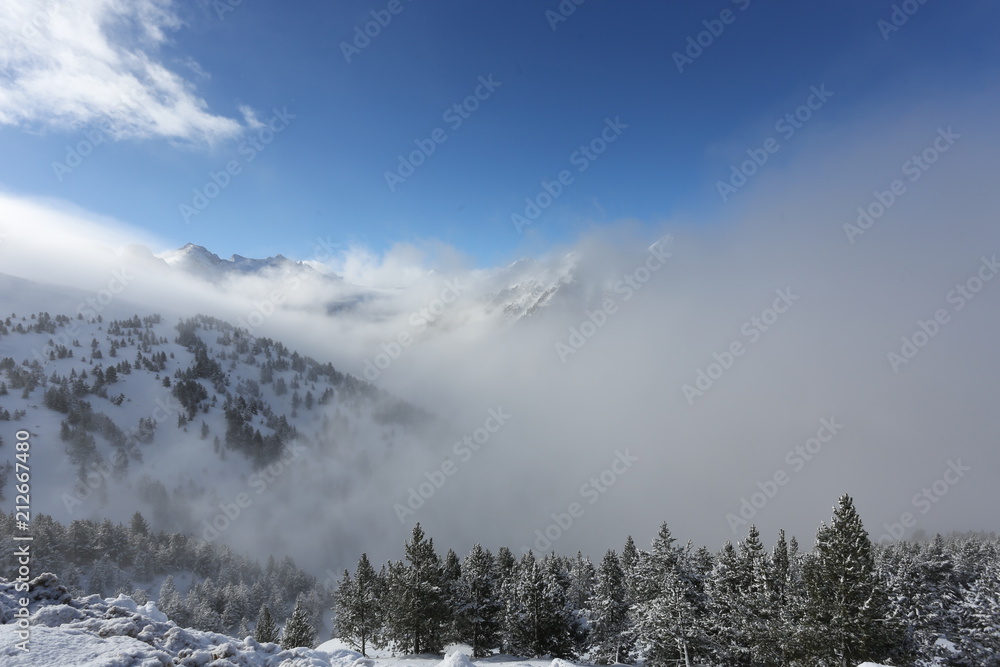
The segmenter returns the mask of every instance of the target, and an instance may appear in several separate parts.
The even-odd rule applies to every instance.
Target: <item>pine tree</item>
[[[581,653],[588,647],[590,630],[587,618],[587,613],[594,591],[596,571],[590,559],[578,551],[576,556],[569,566],[569,587],[567,593],[567,603],[573,616],[573,639],[577,654]]]
[[[767,664],[787,664],[798,652],[796,632],[801,616],[802,600],[799,593],[800,585],[795,550],[786,542],[784,530],[780,530],[778,539],[772,551],[767,572],[766,613],[768,621],[762,631],[763,637],[756,649],[759,657]]]
[[[455,617],[455,611],[461,604],[461,593],[459,583],[462,569],[460,560],[453,549],[449,549],[444,559],[442,567],[442,589],[446,605],[449,611],[449,624],[445,631],[445,642],[452,643],[458,641],[457,619]]]
[[[267,605],[263,604],[259,611],[258,616],[253,635],[255,640],[259,643],[277,643],[279,636],[273,618]]]
[[[556,557],[545,558],[540,565],[529,550],[518,564],[514,589],[507,612],[510,624],[509,650],[517,654],[538,657],[549,655],[553,657],[567,658],[573,656],[572,629],[573,617],[567,603],[566,592],[568,581],[560,581],[565,575],[559,571],[561,566]]]
[[[846,494],[839,499],[830,527],[822,524],[817,532],[815,549],[805,564],[803,574],[805,591],[807,595],[806,618],[806,650],[815,659],[826,660],[846,667],[865,660],[878,661],[885,657],[895,642],[886,623],[888,605],[883,585],[878,576],[872,552],[872,544],[850,497]]]
[[[707,642],[705,623],[701,602],[691,574],[682,568],[682,551],[672,545],[675,541],[666,523],[663,522],[649,552],[641,552],[636,572],[637,603],[635,613],[637,639],[646,664],[656,667],[679,662],[690,666],[698,653],[704,652]]]
[[[366,656],[368,644],[376,642],[382,627],[382,582],[370,563],[367,554],[362,554],[357,565],[354,578],[346,571],[336,594],[336,603],[335,630],[339,638],[353,646]]]
[[[300,597],[296,602],[292,615],[287,621],[281,636],[281,646],[285,649],[300,647],[312,648],[315,637],[315,629]]]
[[[175,587],[172,575],[168,575],[161,586],[157,603],[157,607],[169,618],[182,627],[189,624],[189,615],[184,601]]]
[[[471,645],[473,658],[482,658],[491,655],[492,649],[499,645],[499,637],[501,614],[501,605],[494,567],[495,560],[491,553],[477,543],[464,560],[456,587],[455,603],[455,616],[458,641]]]
[[[746,539],[740,544],[739,561],[739,601],[740,611],[738,620],[745,647],[755,662],[760,662],[771,648],[769,632],[771,621],[769,614],[767,575],[769,566],[766,553],[760,540],[759,532],[755,525],[750,525]]]
[[[500,546],[494,559],[494,575],[498,601],[500,608],[500,653],[513,654],[513,639],[516,623],[515,613],[516,609],[515,595],[517,582],[517,561],[513,554],[507,546]]]
[[[451,614],[447,605],[443,586],[444,576],[441,560],[435,553],[432,540],[427,539],[418,522],[413,530],[411,538],[405,545],[406,564],[394,562],[388,570],[387,628],[388,636],[399,650],[421,653],[440,653],[444,647],[445,635],[451,624]]]
[[[147,536],[149,531],[149,526],[147,521],[139,511],[136,511],[131,518],[130,529],[133,534],[139,536]]]
[[[630,604],[635,604],[638,598],[637,574],[637,570],[639,562],[639,552],[631,535],[629,535],[623,548],[620,563],[624,578],[626,589],[627,598]]]
[[[624,573],[614,550],[610,550],[605,554],[597,573],[595,587],[589,610],[591,627],[590,636],[590,659],[597,664],[629,663],[632,646],[630,608],[627,596]]]

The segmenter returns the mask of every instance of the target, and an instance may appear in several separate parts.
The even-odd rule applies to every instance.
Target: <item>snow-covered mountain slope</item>
[[[328,516],[316,499],[346,503],[339,511],[350,511],[349,494],[376,478],[385,461],[424,448],[423,427],[431,422],[430,415],[349,374],[294,351],[278,341],[257,337],[211,316],[171,322],[152,312],[125,318],[75,316],[70,312],[6,312],[0,323],[0,420],[10,420],[10,428],[28,430],[32,439],[32,509],[67,523],[76,518],[106,518],[125,522],[137,508],[151,518],[157,529],[187,530],[202,537],[214,535],[208,526],[241,493],[257,502],[242,511],[275,537],[287,530],[287,516],[322,526]],[[248,531],[250,519],[242,519],[239,531],[229,531],[223,539],[248,548],[264,536]]]

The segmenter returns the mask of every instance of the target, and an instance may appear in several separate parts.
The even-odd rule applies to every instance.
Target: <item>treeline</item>
[[[299,615],[311,628],[330,603],[328,594],[317,582],[316,578],[299,569],[290,557],[279,560],[270,557],[266,565],[234,553],[226,546],[195,540],[182,533],[153,532],[140,512],[136,512],[128,525],[107,521],[73,520],[67,527],[45,514],[34,515],[31,524],[33,573],[52,572],[76,596],[95,594],[107,597],[125,593],[141,604],[151,599],[157,601],[160,609],[179,625],[244,637],[256,628],[262,608],[268,608],[268,616],[276,624],[289,617],[295,604],[300,607]],[[0,572],[17,572],[14,514],[0,513]],[[174,582],[181,579],[195,582],[185,591],[179,590]]]
[[[665,523],[647,550],[638,550],[630,537],[620,553],[610,549],[596,567],[582,553],[570,558],[552,553],[541,557],[529,552],[518,558],[505,546],[494,554],[478,545],[462,560],[451,550],[442,559],[418,523],[405,546],[405,558],[375,569],[363,554],[353,574],[346,570],[335,597],[335,634],[363,652],[373,647],[412,653],[440,652],[453,641],[471,646],[475,658],[498,652],[522,656],[580,658],[599,664],[642,662],[652,667],[671,665],[840,667],[868,660],[899,665],[998,666],[1000,651],[1000,542],[993,536],[882,545],[872,543],[848,495],[839,500],[830,525],[820,525],[812,552],[803,552],[781,532],[770,551],[764,547],[754,526],[737,546],[727,543],[719,553],[677,545]]]

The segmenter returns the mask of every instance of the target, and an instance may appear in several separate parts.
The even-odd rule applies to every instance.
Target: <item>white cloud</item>
[[[156,52],[167,40],[167,32],[181,27],[182,23],[172,9],[172,0],[7,0],[0,7],[0,125],[11,125],[33,130],[72,128],[101,122],[110,125],[109,133],[117,139],[161,137],[184,142],[209,143],[238,133],[242,129],[239,121],[210,113],[204,100],[195,94],[192,83],[157,61]]]

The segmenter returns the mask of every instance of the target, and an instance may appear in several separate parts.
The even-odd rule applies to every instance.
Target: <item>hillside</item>
[[[138,506],[158,529],[186,530],[207,539],[230,526],[220,511],[239,494],[287,500],[291,493],[303,498],[320,495],[333,500],[351,488],[360,471],[372,470],[399,451],[422,447],[419,430],[433,420],[429,414],[394,398],[365,381],[289,349],[280,342],[254,335],[207,315],[170,323],[155,312],[119,319],[44,312],[7,314],[0,322],[0,418],[32,433],[32,510],[67,522],[81,516],[127,521]],[[251,509],[261,527],[281,523],[280,511],[271,521],[271,501]]]

